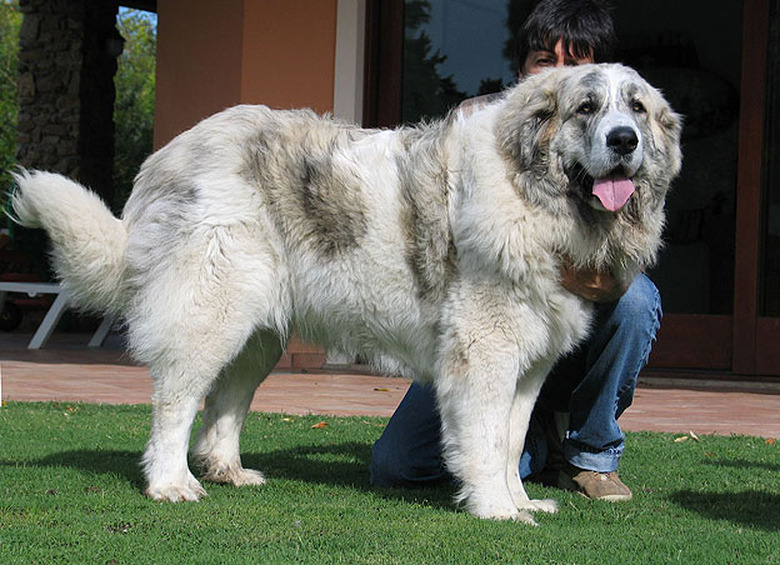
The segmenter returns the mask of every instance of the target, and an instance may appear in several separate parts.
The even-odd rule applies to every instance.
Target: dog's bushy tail
[[[124,255],[127,233],[122,221],[117,219],[97,195],[81,185],[61,175],[38,171],[30,172],[22,170],[13,175],[18,185],[11,198],[14,220],[27,228],[42,227],[48,234],[52,245],[51,256],[55,272],[76,306],[88,311],[103,313],[119,314],[123,309],[127,294]]]

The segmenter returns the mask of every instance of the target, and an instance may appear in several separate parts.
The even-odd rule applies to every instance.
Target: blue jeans
[[[596,305],[594,325],[590,337],[573,353],[559,360],[544,384],[532,416],[520,464],[521,478],[544,470],[548,451],[542,422],[550,420],[539,415],[543,412],[569,412],[569,423],[562,446],[565,460],[579,468],[601,472],[616,471],[624,448],[624,436],[616,420],[632,402],[638,375],[647,362],[662,314],[660,294],[648,277],[640,274],[617,302]],[[373,449],[370,467],[372,484],[376,486],[404,486],[423,485],[451,479],[445,468],[441,455],[440,419],[436,406],[435,393],[431,386],[413,383]]]

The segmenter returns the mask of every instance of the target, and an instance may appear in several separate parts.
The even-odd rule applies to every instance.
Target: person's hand
[[[575,268],[568,257],[564,257],[561,266],[562,286],[571,293],[594,302],[612,302],[618,300],[628,288],[630,281],[622,281],[608,273],[591,268]]]

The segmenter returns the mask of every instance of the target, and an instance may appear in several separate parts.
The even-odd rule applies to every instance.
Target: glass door
[[[667,199],[667,225],[664,248],[657,266],[648,273],[661,292],[665,314],[650,365],[659,368],[729,370],[732,364],[732,318],[734,299],[734,268],[736,245],[736,204],[741,103],[743,7],[740,2],[722,2],[692,1],[660,0],[653,3],[618,3],[614,21],[619,43],[617,59],[635,68],[655,86],[662,90],[674,109],[684,116],[683,144],[683,168]]]
[[[617,60],[632,66],[663,91],[675,109],[684,116],[683,170],[668,199],[668,221],[664,249],[657,267],[648,273],[662,293],[665,315],[650,367],[688,371],[709,370],[747,374],[780,374],[780,347],[774,347],[774,358],[756,356],[759,341],[780,331],[780,254],[776,240],[780,235],[780,84],[769,84],[769,143],[763,141],[768,22],[773,21],[771,61],[777,76],[777,0],[712,1],[704,0],[659,0],[651,3],[617,2],[614,14],[618,43]],[[391,125],[440,117],[464,98],[499,90],[515,82],[513,33],[528,14],[529,0],[378,0],[373,3],[373,34],[369,36],[369,74],[375,82],[368,88],[367,125]],[[764,199],[760,195],[763,151],[769,155]],[[762,234],[758,230],[760,215],[766,215]]]

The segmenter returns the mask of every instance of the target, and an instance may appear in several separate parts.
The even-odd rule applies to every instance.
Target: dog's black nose
[[[607,146],[616,152],[621,155],[626,155],[634,151],[638,144],[638,139],[634,130],[627,126],[618,126],[607,134]]]

